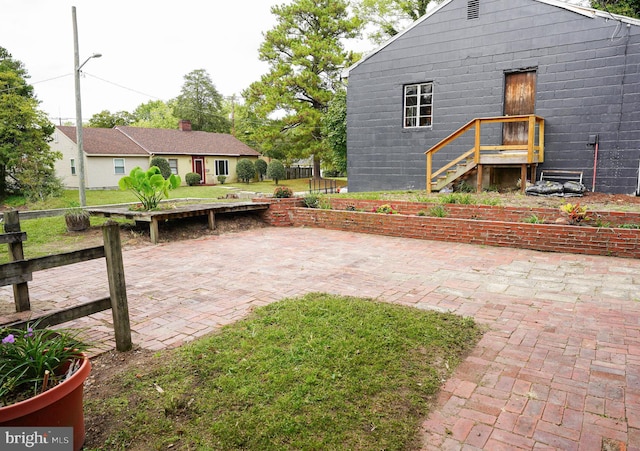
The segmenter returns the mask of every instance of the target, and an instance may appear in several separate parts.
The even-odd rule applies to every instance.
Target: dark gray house
[[[608,193],[637,193],[640,161],[640,21],[555,0],[447,0],[408,28],[346,70],[348,81],[347,119],[349,190],[354,191],[417,189],[439,189],[457,177],[471,176],[472,182],[486,186],[493,183],[514,183],[524,175],[529,180],[539,179],[542,173],[555,170],[579,173],[588,189]]]

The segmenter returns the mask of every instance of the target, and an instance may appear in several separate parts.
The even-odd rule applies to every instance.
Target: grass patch
[[[429,209],[429,216],[444,218],[448,215],[448,212],[446,208],[442,205],[437,205]]]
[[[248,184],[244,183],[233,183],[211,186],[182,186],[170,191],[168,200],[184,198],[206,199],[211,200],[222,198],[236,190],[248,191],[257,193],[272,194],[277,186],[287,186],[295,192],[309,192],[309,179],[281,180],[277,185],[272,181],[253,182]],[[61,196],[46,199],[45,201],[29,202],[22,196],[9,196],[2,201],[7,208],[26,208],[30,210],[40,210],[64,208],[70,207],[74,203],[78,203],[78,190],[64,190]],[[138,202],[138,200],[132,192],[115,189],[107,189],[103,190],[86,190],[87,205],[92,206]],[[347,186],[346,178],[336,178],[337,187]]]
[[[85,415],[99,417],[102,425],[110,425],[101,444],[88,443],[91,449],[165,449],[170,445],[176,449],[248,449],[252,450],[317,449],[409,449],[419,447],[419,424],[428,414],[430,402],[449,373],[477,341],[481,333],[471,318],[387,304],[365,299],[314,293],[295,299],[288,299],[257,309],[246,319],[222,328],[220,332],[173,351],[157,353],[153,370],[138,368],[110,380],[109,399],[88,399]]]
[[[23,250],[25,258],[27,259],[60,253],[62,249],[78,249],[89,247],[85,243],[85,235],[82,233],[67,233],[65,220],[63,216],[51,217],[25,220],[25,219],[20,220],[21,230],[27,233],[27,240],[23,242]],[[110,218],[90,217],[91,226],[101,226],[109,219],[121,222],[132,222]],[[0,245],[0,265],[9,262],[8,245]]]

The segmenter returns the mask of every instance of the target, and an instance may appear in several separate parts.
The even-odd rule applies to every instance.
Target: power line
[[[72,73],[68,73],[68,74],[61,75],[47,79],[34,82],[28,84],[26,79],[24,79],[26,85],[33,85],[47,82],[66,77],[73,75]],[[24,84],[23,86],[17,86],[0,90],[0,93],[9,92],[18,89],[24,88]]]
[[[123,85],[107,80],[84,71],[83,72],[84,74],[101,81],[132,92],[152,98],[156,100],[162,100],[161,98],[142,92],[132,88],[127,87]]]

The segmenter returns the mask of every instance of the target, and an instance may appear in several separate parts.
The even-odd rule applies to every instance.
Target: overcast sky
[[[227,96],[238,94],[268,70],[267,65],[258,59],[258,49],[263,40],[263,33],[275,26],[275,18],[270,12],[270,7],[288,0],[67,0],[0,0],[0,45],[8,50],[14,58],[23,62],[42,108],[55,123],[75,120],[75,103],[73,65],[74,60],[72,6],[76,7],[79,39],[80,63],[94,53],[101,53],[103,57],[86,62],[81,83],[83,117],[85,121],[102,110],[131,112],[140,104],[152,100],[168,100],[179,95],[184,75],[196,69],[206,69],[220,94]],[[352,50],[367,51],[374,47],[365,43],[351,45]]]
[[[172,0],[111,0],[107,1],[85,0],[0,0],[0,44],[25,65],[43,110],[57,123],[59,117],[64,121],[75,120],[75,102],[73,68],[74,60],[72,6],[76,7],[79,38],[80,64],[93,53],[101,53],[103,57],[89,60],[82,70],[86,73],[81,80],[82,110],[84,121],[99,111],[133,111],[139,104],[152,100],[168,100],[179,95],[184,75],[196,69],[206,69],[220,94],[227,96],[238,94],[269,69],[257,57],[264,33],[276,24],[270,12],[271,5],[282,4],[284,0]]]

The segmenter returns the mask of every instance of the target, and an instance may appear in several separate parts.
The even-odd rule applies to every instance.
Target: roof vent
[[[467,5],[467,20],[475,19],[479,18],[479,0],[468,0]]]

